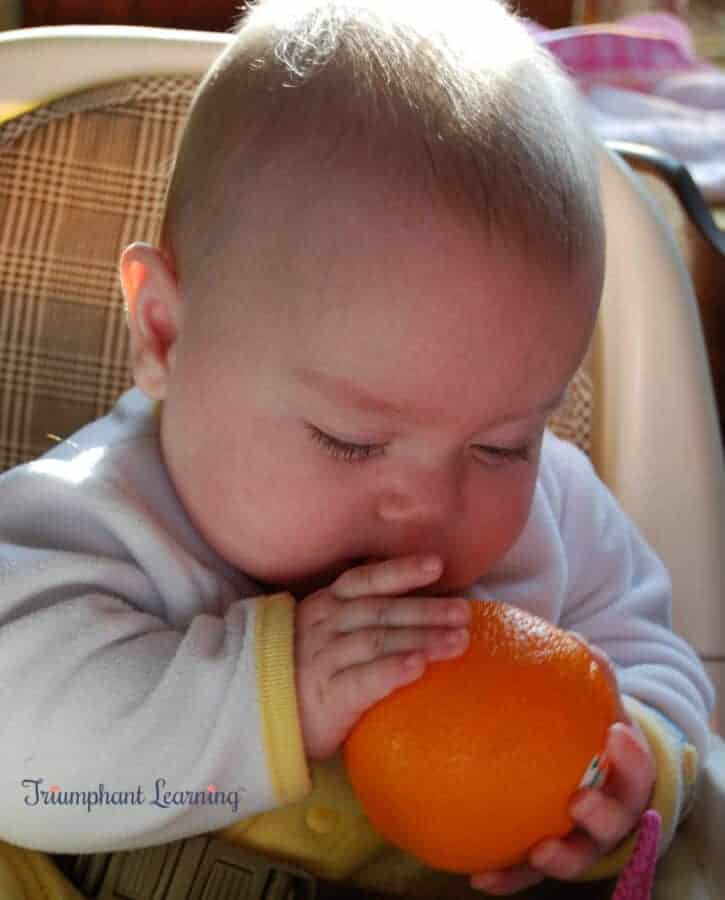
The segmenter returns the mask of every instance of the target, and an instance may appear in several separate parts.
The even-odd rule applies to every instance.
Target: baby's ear
[[[137,242],[128,246],[121,255],[119,269],[130,336],[133,374],[136,385],[153,399],[164,400],[168,381],[174,362],[174,349],[181,332],[181,305],[174,268],[166,254],[147,243]]]

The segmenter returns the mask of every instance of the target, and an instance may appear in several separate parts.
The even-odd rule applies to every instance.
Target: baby
[[[435,877],[442,896],[511,893],[548,877],[596,879],[616,874],[626,861],[642,811],[653,804],[664,818],[663,853],[689,807],[696,775],[706,756],[713,690],[695,653],[670,628],[671,587],[665,569],[598,479],[585,455],[545,429],[585,355],[596,318],[603,280],[604,248],[597,151],[568,82],[509,12],[493,0],[430,2],[396,0],[269,0],[254,7],[197,92],[175,164],[159,248],[135,242],[120,258],[136,384],[109,413],[33,463],[12,469],[0,479],[0,709],[4,723],[0,837],[19,846],[60,854],[140,848],[213,831],[234,842],[294,861],[325,878],[422,897]],[[465,652],[471,600],[485,597],[517,604],[585,637],[619,683],[622,721],[611,728],[606,749],[613,769],[605,790],[582,790],[571,800],[576,832],[535,846],[524,866],[469,878],[436,874],[385,844],[363,817],[340,764],[340,745],[363,711],[438,660]]]

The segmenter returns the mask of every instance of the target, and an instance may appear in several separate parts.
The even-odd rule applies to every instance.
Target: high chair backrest
[[[617,156],[605,152],[602,162],[602,179],[607,231],[607,263],[604,296],[593,347],[597,399],[591,456],[599,474],[666,563],[673,580],[675,628],[698,649],[719,689],[718,723],[725,724],[725,553],[725,474],[721,436],[697,304],[690,279],[671,232],[643,185]]]
[[[198,79],[230,39],[230,35],[115,26],[71,26],[0,33],[0,148],[0,470],[37,456],[81,425],[105,413],[130,380],[127,335],[116,265],[121,251],[132,240],[156,241],[160,228],[165,187],[178,136]],[[608,244],[606,282],[601,312],[590,352],[551,428],[589,453],[598,472],[671,570],[674,592],[674,625],[696,648],[725,694],[725,490],[722,450],[700,324],[689,278],[666,226],[625,164],[603,148],[602,169]]]

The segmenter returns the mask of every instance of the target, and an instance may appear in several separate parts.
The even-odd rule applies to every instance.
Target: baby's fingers
[[[599,790],[587,790],[579,795],[570,808],[572,816],[580,827],[585,830],[604,851],[613,848],[633,830],[640,818],[637,814],[617,799]]]
[[[576,795],[570,807],[570,813],[579,826],[599,845],[603,852],[607,852],[628,836],[637,825],[643,812],[648,805],[656,776],[656,764],[645,737],[637,726],[617,723],[609,729],[606,753],[610,766],[608,779],[603,789],[589,789],[581,791]]]
[[[409,656],[415,651],[423,652],[427,661],[443,659],[461,654],[467,648],[470,632],[465,628],[381,628],[362,629],[346,634],[339,635],[335,641],[329,643],[320,654],[324,653],[324,665],[331,671],[331,677],[339,677],[344,670],[362,663],[372,662],[378,658],[398,654],[405,654]]]
[[[342,735],[346,734],[365,711],[396,689],[419,678],[427,666],[424,652],[416,651],[408,654],[398,654],[380,657],[373,661],[351,666],[336,674],[329,681],[330,707],[336,711],[336,718]]]
[[[472,877],[471,882],[472,887],[483,890],[490,894],[498,896],[511,894],[538,883],[548,877],[560,880],[570,880],[582,874],[594,864],[604,853],[597,842],[584,832],[574,830],[564,839],[547,839],[538,844],[529,855],[528,864]]]
[[[468,647],[469,635],[468,629],[382,629],[361,630],[338,638],[325,649],[325,664],[333,670],[329,680],[329,687],[333,708],[343,711],[344,718],[352,725],[363,712],[396,689],[420,677],[428,661],[459,656]]]
[[[542,873],[527,865],[523,865],[501,870],[471,876],[470,885],[475,889],[484,891],[488,894],[496,896],[506,896],[520,891],[543,881],[545,877]]]
[[[369,662],[351,666],[331,675],[328,671],[316,674],[308,672],[306,678],[301,678],[299,668],[297,684],[302,729],[305,748],[310,758],[316,760],[326,759],[338,749],[362,714],[369,708],[396,689],[419,678],[425,669],[426,661],[424,652],[416,651],[412,653],[384,656]]]
[[[606,755],[610,762],[610,771],[604,790],[631,812],[635,823],[648,804],[656,778],[656,762],[646,737],[636,724],[628,725],[617,723],[609,728]]]
[[[440,557],[424,557],[417,554],[407,557],[371,562],[349,569],[339,576],[330,588],[338,599],[349,599],[365,596],[385,596],[403,593],[436,580],[440,576],[442,565]]]
[[[602,848],[586,833],[577,830],[572,832],[563,839],[548,839],[540,843],[530,854],[529,861],[532,867],[547,876],[561,880],[565,880],[575,878],[584,872],[603,855]]]

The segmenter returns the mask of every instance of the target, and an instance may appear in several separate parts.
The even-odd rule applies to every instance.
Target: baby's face
[[[485,242],[475,229],[424,200],[388,191],[381,197],[352,179],[317,197],[300,186],[272,195],[259,188],[258,207],[266,210],[251,232],[227,234],[213,294],[184,312],[184,327],[175,345],[162,416],[162,447],[176,489],[197,527],[223,557],[269,587],[291,590],[298,598],[330,582],[357,559],[433,551],[443,558],[444,573],[428,593],[461,592],[508,552],[524,528],[532,500],[544,427],[585,353],[595,317],[600,283],[591,272],[559,278],[531,263],[524,253]]]

